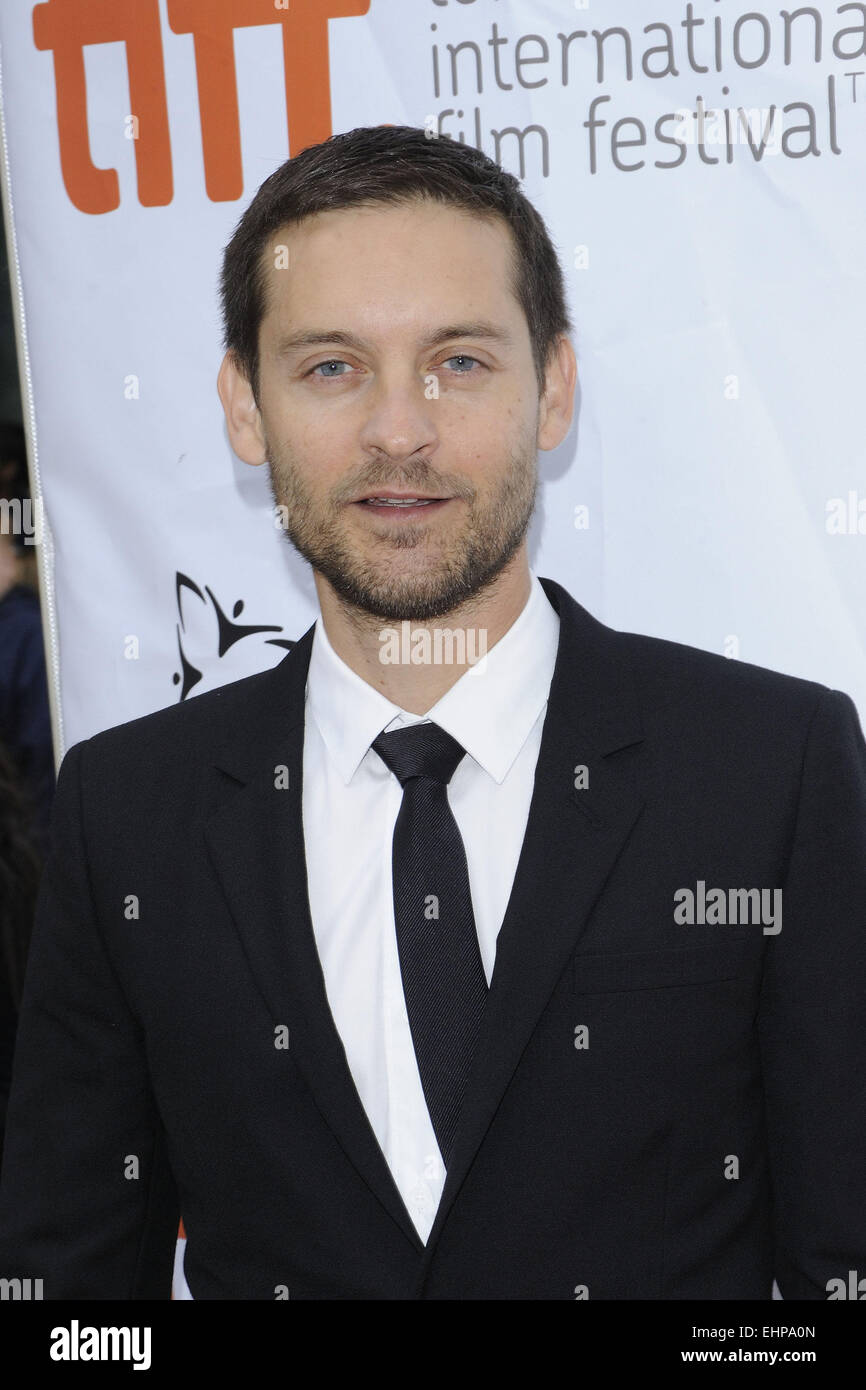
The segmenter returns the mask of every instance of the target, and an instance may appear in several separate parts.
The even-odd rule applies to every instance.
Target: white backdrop
[[[58,754],[92,733],[275,663],[317,615],[311,576],[274,525],[266,476],[233,458],[214,386],[222,351],[216,293],[222,246],[262,179],[302,144],[357,125],[405,122],[478,144],[518,175],[546,219],[567,271],[580,369],[580,415],[564,445],[539,459],[543,483],[532,531],[532,568],[561,581],[590,610],[614,627],[658,635],[824,682],[852,694],[866,723],[866,473],[862,446],[866,305],[862,250],[866,228],[866,4],[818,4],[788,22],[781,6],[749,11],[728,0],[512,0],[291,0],[236,0],[222,47],[201,34],[233,7],[196,0],[4,0],[0,17],[3,173],[34,494],[45,502],[41,568]],[[230,120],[234,76],[239,108],[240,174],[214,145]],[[198,33],[203,87],[228,113],[219,129],[200,105],[193,29]],[[76,53],[83,53],[87,116],[74,86]],[[116,169],[116,207],[106,178],[89,171]],[[159,95],[164,80],[166,125],[159,126]],[[130,116],[147,109],[137,138]],[[220,630],[236,639],[220,655]]]

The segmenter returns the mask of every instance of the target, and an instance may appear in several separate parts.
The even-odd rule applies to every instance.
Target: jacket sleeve
[[[825,690],[814,711],[804,753],[798,810],[787,874],[782,891],[782,930],[768,941],[758,1019],[764,1086],[775,1234],[775,1278],[784,1299],[825,1300],[841,1280],[848,1287],[850,1270],[866,1276],[866,745],[853,701],[840,691]]]
[[[51,819],[49,847],[39,891],[16,1042],[0,1187],[0,1279],[41,1279],[44,1299],[169,1299],[178,1220],[178,1199],[166,1156],[165,1137],[150,1087],[143,1034],[126,1003],[100,933],[89,884],[88,851],[82,813],[82,791],[87,741],[69,748],[60,768]]]

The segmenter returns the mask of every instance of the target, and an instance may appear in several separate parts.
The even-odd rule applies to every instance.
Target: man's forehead
[[[522,311],[514,296],[514,261],[509,229],[501,219],[495,228],[485,219],[473,219],[465,210],[428,202],[425,208],[414,203],[343,209],[313,215],[276,232],[262,253],[265,284],[263,327],[279,338],[278,351],[286,352],[323,341],[358,345],[379,308],[388,315],[392,332],[398,315],[419,345],[433,346],[452,337],[471,336],[504,347],[514,344],[515,316]],[[404,214],[417,212],[421,215],[411,228],[403,260],[384,254],[372,223],[360,234],[357,216],[365,213]],[[291,275],[305,260],[307,272],[317,237],[326,258],[317,273]],[[431,236],[415,255],[415,233],[423,230],[425,216],[430,218]],[[457,232],[449,237],[449,213],[462,213]],[[501,238],[502,257],[492,255],[490,232]],[[467,237],[465,256],[455,251],[455,239]],[[340,255],[335,257],[333,242],[338,241]]]
[[[386,282],[392,275],[422,283],[425,269],[432,274],[440,271],[481,284],[488,281],[493,293],[514,267],[515,248],[510,229],[503,220],[469,214],[466,210],[428,202],[424,206],[402,204],[340,209],[313,215],[273,231],[261,253],[260,266],[269,284],[288,289],[292,268],[303,268],[309,273],[300,281],[300,288],[318,296],[330,287],[357,280],[362,289],[362,277]]]

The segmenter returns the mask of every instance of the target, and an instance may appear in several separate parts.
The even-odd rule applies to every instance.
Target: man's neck
[[[393,703],[414,714],[423,715],[455,684],[457,680],[504,636],[525,607],[532,589],[525,544],[488,589],[441,618],[428,622],[405,622],[376,618],[345,602],[317,571],[314,575],[325,632],[334,651],[356,674]]]

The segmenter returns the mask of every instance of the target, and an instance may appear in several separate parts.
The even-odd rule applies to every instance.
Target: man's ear
[[[566,436],[570,427],[574,410],[574,396],[577,378],[577,363],[573,347],[569,338],[564,333],[557,340],[548,360],[545,381],[545,388],[540,401],[538,435],[538,447],[543,450],[550,450],[556,447]]]
[[[233,353],[228,351],[222,360],[217,379],[217,390],[224,411],[228,435],[234,452],[242,461],[252,465],[259,465],[267,462],[267,452],[260,414],[248,379],[239,367]]]

